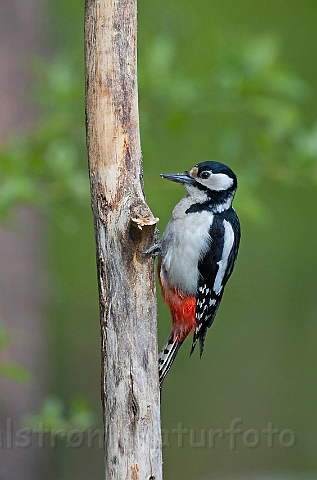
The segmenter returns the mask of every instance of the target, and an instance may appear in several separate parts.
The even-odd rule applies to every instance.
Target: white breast
[[[209,247],[210,241],[209,230],[213,220],[213,213],[205,211],[186,214],[185,212],[193,202],[188,197],[184,197],[176,206],[173,211],[172,217],[165,230],[161,240],[162,247],[161,266],[161,276],[163,281],[167,281],[169,285],[175,288],[180,288],[184,293],[194,295],[196,294],[198,278],[198,261],[206,252]]]

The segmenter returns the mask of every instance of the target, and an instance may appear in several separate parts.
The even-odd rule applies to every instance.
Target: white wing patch
[[[213,288],[217,296],[221,291],[223,287],[222,283],[227,267],[228,263],[228,259],[234,243],[234,234],[233,229],[230,223],[226,219],[223,222],[225,232],[224,235],[224,242],[222,256],[221,260],[218,263],[219,268],[216,276],[215,281]]]

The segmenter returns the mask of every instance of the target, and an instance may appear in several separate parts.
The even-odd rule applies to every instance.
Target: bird
[[[240,223],[232,204],[237,187],[237,176],[227,165],[214,161],[203,161],[184,173],[160,174],[164,179],[182,184],[185,188],[186,194],[174,208],[170,219],[156,248],[158,253],[158,273],[162,296],[170,310],[172,318],[172,329],[159,355],[159,381],[161,386],[181,346],[188,335],[193,331],[193,337],[190,355],[192,354],[198,341],[200,345],[200,358],[203,353],[207,330],[213,323],[222,299],[225,286],[235,266],[240,240]]]

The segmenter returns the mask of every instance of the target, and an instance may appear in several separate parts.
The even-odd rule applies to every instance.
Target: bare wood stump
[[[102,376],[101,383],[105,432],[105,457],[106,479],[160,480],[162,475],[161,441],[157,351],[155,279],[153,259],[139,253],[154,242],[156,220],[146,204],[143,189],[142,162],[139,129],[136,55],[136,0],[86,0],[85,27],[86,95],[87,143],[92,202],[95,228],[99,287],[102,352]]]

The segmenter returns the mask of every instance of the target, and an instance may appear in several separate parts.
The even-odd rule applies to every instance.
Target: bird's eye
[[[200,178],[204,179],[208,179],[210,177],[211,173],[212,172],[207,171],[203,171],[202,173],[201,171]]]

